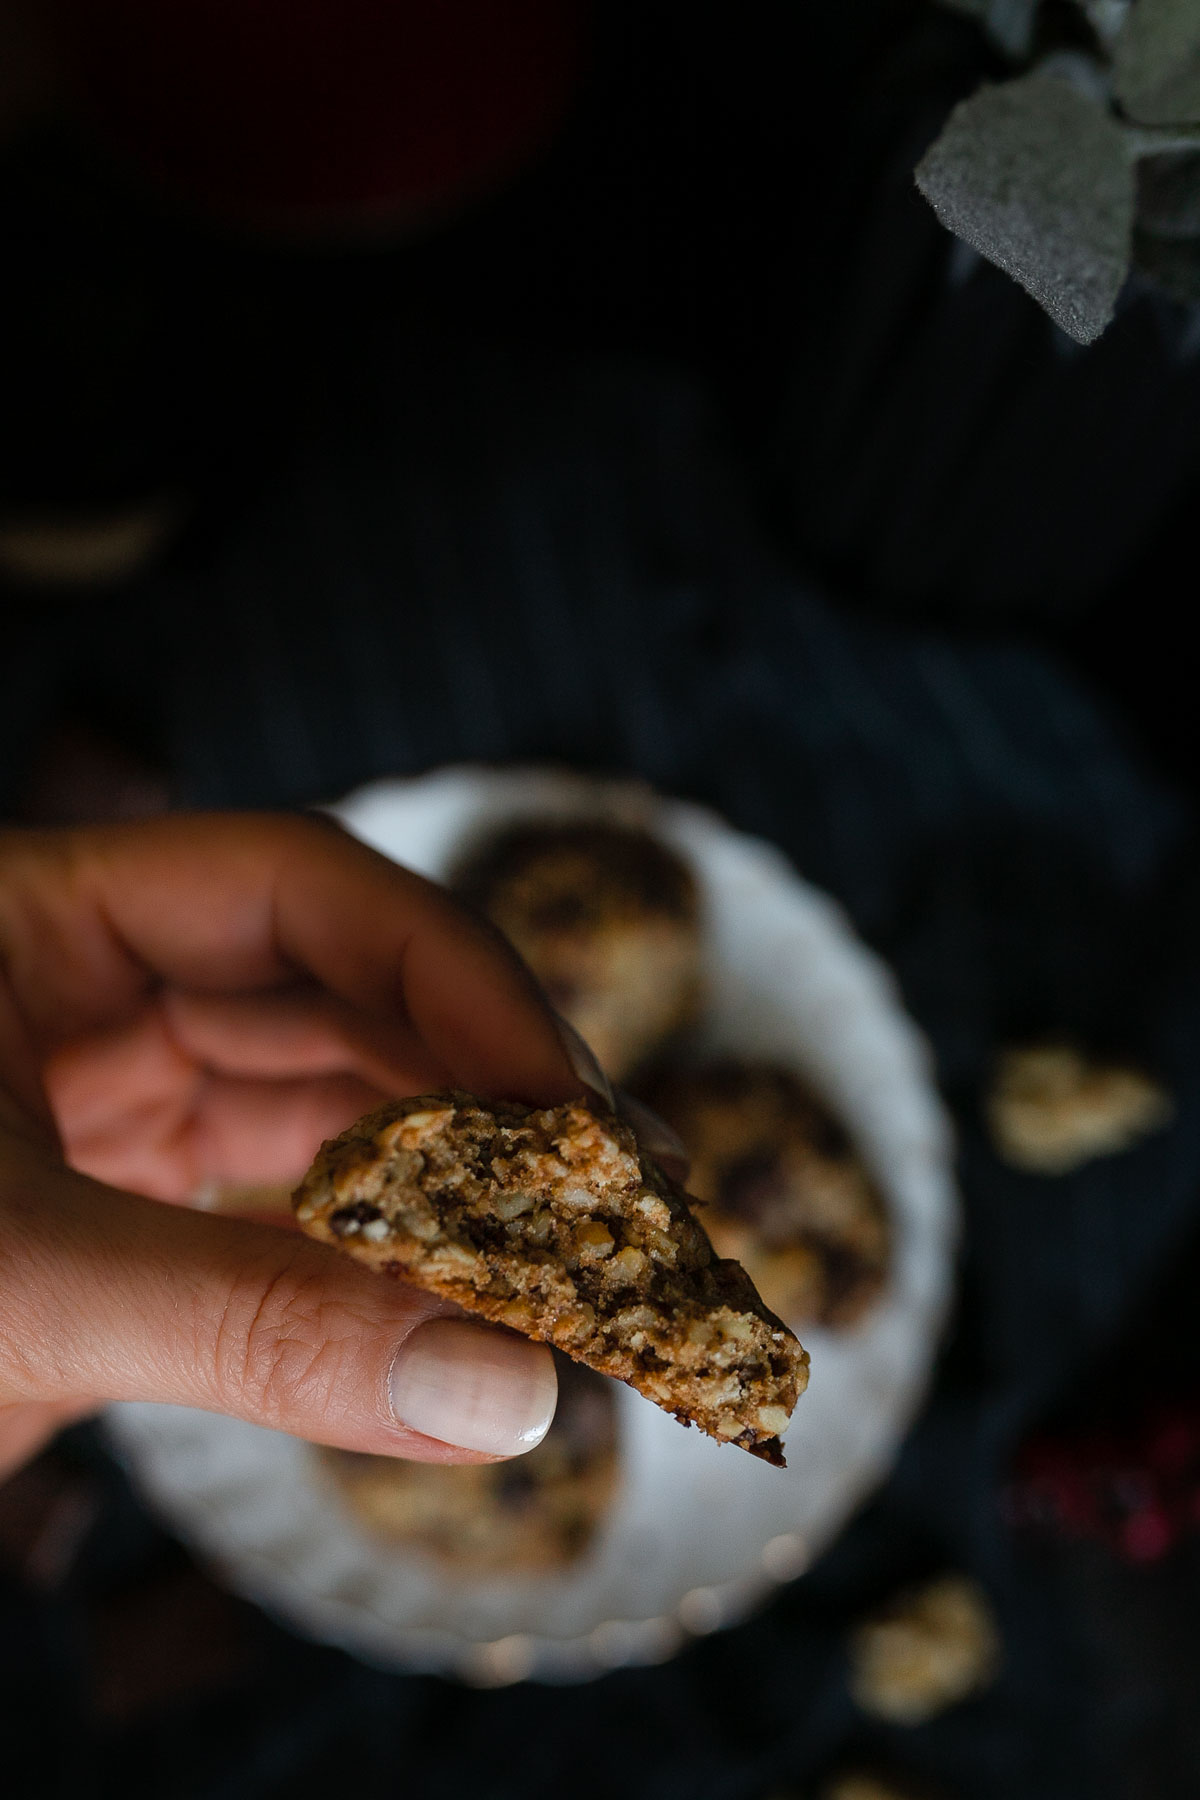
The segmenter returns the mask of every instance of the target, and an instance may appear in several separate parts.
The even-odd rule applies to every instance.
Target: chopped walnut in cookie
[[[767,1309],[739,1265],[718,1258],[679,1188],[642,1153],[629,1126],[580,1102],[543,1110],[454,1093],[404,1100],[375,1112],[323,1148],[295,1196],[296,1217],[306,1231],[380,1270],[419,1284],[482,1316],[548,1343],[600,1372],[625,1381],[681,1420],[782,1465],[781,1435],[807,1379],[807,1356],[788,1328]]]
[[[1100,1062],[1068,1044],[1045,1044],[1008,1049],[1001,1056],[985,1108],[991,1137],[999,1155],[1015,1167],[1042,1174],[1065,1174],[1093,1159],[1121,1151],[1168,1122],[1173,1111],[1169,1097],[1157,1083],[1136,1069]]]

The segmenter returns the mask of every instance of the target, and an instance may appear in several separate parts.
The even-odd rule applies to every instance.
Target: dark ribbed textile
[[[0,810],[11,810],[51,726],[82,712],[163,760],[181,805],[307,806],[369,779],[461,761],[550,760],[642,776],[778,843],[885,955],[930,1042],[959,1126],[966,1229],[959,1306],[930,1401],[889,1482],[828,1556],[762,1617],[654,1671],[622,1672],[580,1691],[476,1693],[371,1671],[246,1612],[252,1665],[225,1686],[102,1723],[88,1708],[96,1607],[149,1589],[178,1555],[87,1430],[71,1448],[99,1497],[96,1524],[53,1595],[9,1586],[0,1613],[6,1772],[15,1795],[168,1800],[387,1798],[753,1800],[870,1753],[937,1782],[950,1800],[1191,1800],[1188,1775],[1135,1783],[1134,1744],[1171,1744],[1171,1709],[1132,1648],[1122,1704],[1102,1702],[1097,1620],[1071,1598],[1068,1574],[1005,1526],[1000,1499],[1016,1442],[1106,1351],[1195,1227],[1200,1178],[1200,874],[1192,800],[1142,757],[1141,741],[1200,771],[1168,566],[1195,504],[1197,315],[1131,288],[1109,335],[1079,353],[1000,275],[956,250],[912,191],[907,172],[955,99],[1001,69],[970,22],[918,0],[763,5],[750,15],[656,0],[599,10],[594,68],[556,153],[508,195],[429,242],[368,257],[271,254],[141,218],[116,232],[100,200],[79,254],[38,275],[40,202],[26,214],[20,294],[39,329],[19,326],[0,497],[108,501],[177,486],[195,498],[189,528],[169,558],[132,587],[98,595],[9,594],[0,682]],[[980,1128],[980,1096],[997,1045],[1016,1034],[1063,1030],[1158,1068],[1178,1100],[1175,1123],[1137,1149],[1051,1183],[999,1166]],[[848,1700],[844,1636],[855,1616],[909,1575],[948,1565],[974,1570],[993,1596],[1005,1635],[1006,1669],[993,1692],[913,1733],[866,1724]],[[111,397],[78,381],[106,341],[100,299],[132,286],[149,323],[120,337]],[[1108,706],[1081,668],[1121,696],[1138,664],[1137,708]],[[101,348],[55,360],[82,317]],[[1123,1622],[1108,1619],[1108,1657],[1124,1661]],[[69,295],[58,336],[44,296]]]
[[[669,787],[718,799],[741,823],[776,834],[816,879],[834,886],[865,925],[886,914],[899,872],[948,835],[1006,820],[1089,849],[1120,888],[1145,882],[1182,813],[1132,761],[1077,685],[1043,653],[1011,636],[966,642],[849,618],[765,548],[744,505],[741,482],[690,389],[644,371],[525,362],[443,342],[408,350],[387,339],[333,373],[329,392],[251,514],[230,524],[211,549],[131,595],[31,610],[9,667],[28,671],[13,693],[26,718],[40,687],[124,683],[158,721],[183,800],[192,804],[301,805],[381,772],[407,773],[448,760],[550,758],[638,772]]]
[[[754,1796],[769,1779],[800,1778],[840,1754],[884,1749],[974,1795],[1054,1800],[1109,1794],[1105,1729],[1095,1725],[1077,1621],[1051,1600],[999,1517],[998,1490],[1018,1436],[1106,1344],[1192,1218],[1200,1182],[1200,982],[1179,921],[1188,915],[1190,810],[1141,767],[1087,694],[1042,651],[1009,638],[963,644],[924,630],[850,619],[764,549],[707,412],[688,389],[637,369],[546,364],[444,343],[402,348],[387,336],[348,353],[260,505],[107,612],[27,619],[29,669],[138,694],[169,754],[181,802],[203,805],[304,805],[365,779],[464,759],[549,759],[630,772],[717,805],[735,824],[770,837],[838,898],[891,960],[959,1111],[968,1225],[960,1318],[933,1402],[885,1491],[821,1567],[755,1624],[700,1646],[662,1671],[618,1674],[582,1692],[480,1695],[371,1673],[260,1625],[260,1671],[240,1693],[109,1741],[105,1794],[132,1776],[161,1796],[319,1796],[334,1777],[368,1794],[557,1795],[568,1770],[578,1794]],[[1051,1184],[999,1167],[978,1130],[978,1094],[996,1044],[1008,1032],[1067,1028],[1145,1056],[1162,1069],[1180,1102],[1177,1124],[1135,1151]],[[859,1607],[911,1572],[946,1562],[975,1570],[995,1597],[1006,1633],[1007,1671],[994,1693],[914,1735],[864,1727],[846,1696],[842,1632]],[[83,1605],[92,1579],[86,1557],[75,1578]],[[178,1762],[175,1737],[204,1751]]]

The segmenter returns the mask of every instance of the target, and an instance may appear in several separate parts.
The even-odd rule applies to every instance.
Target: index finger
[[[552,1104],[580,1092],[549,1009],[524,966],[498,935],[431,882],[390,862],[333,826],[296,816],[182,815],[97,830],[8,834],[0,843],[0,938],[12,996],[31,1037],[42,1051],[123,1017],[162,984],[204,994],[257,991],[302,977],[312,979],[368,1016],[417,1033],[454,1084],[485,1095]]]

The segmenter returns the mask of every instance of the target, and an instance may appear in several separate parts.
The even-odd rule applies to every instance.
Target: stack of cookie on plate
[[[700,1060],[689,1036],[701,1008],[706,972],[701,898],[691,869],[671,848],[639,826],[589,821],[520,823],[478,845],[453,874],[458,893],[509,936],[561,1014],[585,1037],[610,1076],[658,1110],[680,1135],[693,1162],[689,1187],[716,1252],[743,1263],[766,1302],[789,1325],[850,1329],[863,1319],[885,1286],[889,1254],[888,1218],[880,1195],[838,1123],[794,1069],[761,1062]],[[620,1456],[613,1388],[602,1376],[559,1359],[563,1385],[558,1415],[542,1445],[516,1463],[467,1467],[430,1466],[344,1453],[323,1453],[323,1468],[364,1527],[390,1542],[418,1549],[464,1575],[560,1570],[585,1554],[617,1488]]]
[[[611,1078],[651,1105],[678,1132],[692,1161],[688,1191],[703,1204],[702,1221],[719,1254],[742,1262],[769,1306],[792,1325],[853,1326],[883,1288],[888,1262],[888,1221],[881,1197],[838,1122],[794,1070],[757,1061],[698,1062],[687,1040],[705,985],[705,952],[700,900],[693,874],[670,848],[645,831],[621,824],[520,824],[483,847],[458,873],[460,893],[502,929],[532,968],[553,1003],[589,1043]]]

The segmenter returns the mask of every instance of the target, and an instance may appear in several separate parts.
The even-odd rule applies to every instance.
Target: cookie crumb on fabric
[[[820,1790],[820,1800],[923,1800],[929,1790],[918,1790],[905,1781],[871,1772],[852,1771],[840,1774],[829,1780]]]
[[[1049,1175],[1068,1173],[1093,1159],[1122,1151],[1171,1120],[1172,1102],[1161,1086],[1139,1070],[1095,1060],[1068,1044],[1047,1044],[1010,1048],[1001,1055],[985,1107],[988,1126],[997,1153],[1013,1167]]]
[[[879,1772],[855,1769],[838,1773],[828,1778],[816,1792],[817,1800],[936,1800],[926,1786],[915,1787],[908,1779]],[[775,1790],[763,1800],[809,1800],[814,1791],[806,1786],[802,1789]]]
[[[992,1682],[1001,1661],[1000,1638],[987,1598],[976,1582],[964,1576],[948,1575],[900,1594],[895,1601],[857,1626],[851,1641],[851,1692],[862,1711],[895,1724],[918,1726]]]
[[[454,1092],[403,1100],[378,1110],[323,1147],[294,1197],[296,1218],[308,1235],[342,1249],[379,1271],[404,1278],[479,1315],[551,1345],[599,1372],[623,1380],[681,1421],[783,1467],[782,1434],[807,1379],[808,1357],[789,1328],[766,1307],[742,1267],[717,1256],[680,1188],[641,1151],[628,1124],[581,1101],[543,1110]]]

